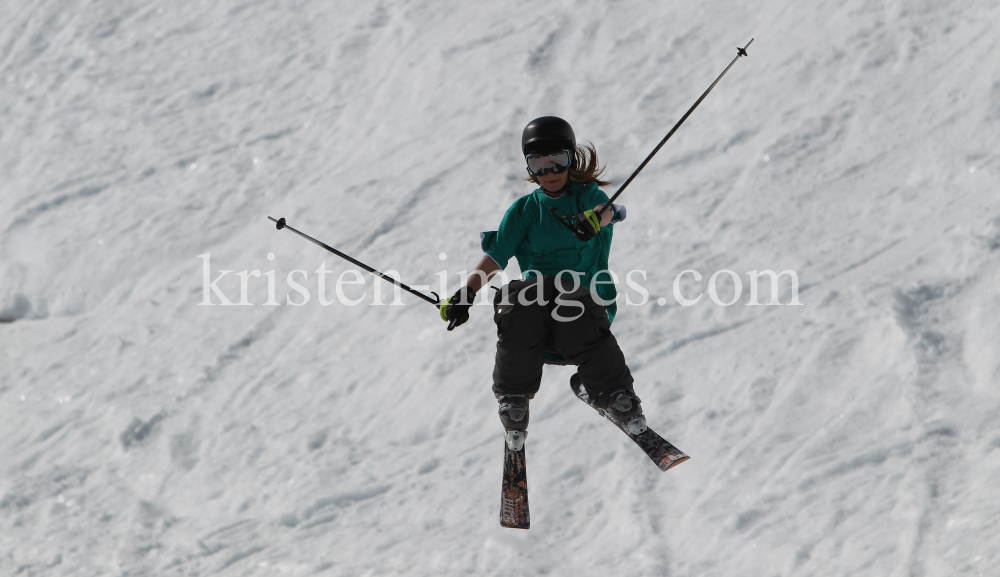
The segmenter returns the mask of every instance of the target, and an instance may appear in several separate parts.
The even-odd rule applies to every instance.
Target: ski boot
[[[630,435],[640,435],[648,429],[640,404],[640,400],[631,389],[620,389],[600,394],[594,405]]]
[[[511,451],[520,451],[523,447],[527,435],[526,430],[528,423],[529,412],[528,405],[529,397],[525,395],[503,395],[498,397],[500,419],[505,429],[505,441]]]

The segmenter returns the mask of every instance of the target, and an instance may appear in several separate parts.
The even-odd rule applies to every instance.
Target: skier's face
[[[564,187],[567,181],[568,175],[568,171],[563,171],[562,173],[556,174],[551,172],[541,175],[536,175],[535,178],[544,189],[551,192],[558,191]]]

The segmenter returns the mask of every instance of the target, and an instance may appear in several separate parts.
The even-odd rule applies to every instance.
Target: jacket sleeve
[[[526,197],[521,198],[509,208],[503,218],[497,231],[487,231],[481,233],[481,246],[484,253],[488,256],[499,266],[501,270],[505,269],[511,257],[515,255],[516,248],[525,240],[532,221],[532,214]]]
[[[615,224],[625,220],[627,215],[626,206],[612,203],[612,207],[614,211],[614,215],[611,221],[610,220],[610,224]]]

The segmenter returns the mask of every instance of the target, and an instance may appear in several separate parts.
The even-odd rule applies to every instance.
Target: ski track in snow
[[[523,3],[250,1],[153,3],[98,0],[43,0],[0,4],[0,575],[418,575],[988,576],[1000,568],[1000,503],[995,496],[1000,466],[1000,183],[996,136],[1000,123],[1000,79],[994,69],[1000,8],[989,2],[722,3],[594,2],[547,6]],[[647,304],[620,307],[615,326],[652,427],[693,458],[665,474],[568,391],[571,368],[549,367],[534,402],[527,446],[532,528],[524,533],[498,527],[503,433],[490,387],[495,335],[489,307],[477,307],[469,324],[449,334],[430,307],[407,295],[402,307],[319,305],[316,268],[326,262],[328,285],[351,266],[302,239],[274,230],[269,214],[413,285],[440,291],[436,272],[447,268],[451,285],[480,259],[479,231],[494,229],[511,201],[528,192],[516,140],[525,122],[545,114],[563,115],[621,182],[752,36],[753,45],[622,197],[630,218],[616,228],[611,268],[646,270]],[[686,268],[685,295],[697,294],[721,268],[743,275],[744,291],[737,304],[680,306],[672,297],[672,279]],[[797,271],[802,306],[789,306],[788,286],[779,289],[780,306],[749,306],[748,270]],[[203,253],[226,298],[240,301],[239,271],[276,271],[278,306],[267,306],[267,277],[249,277],[248,306],[201,306]],[[300,307],[285,305],[286,274],[307,270],[311,301]],[[372,298],[372,277],[347,296]]]

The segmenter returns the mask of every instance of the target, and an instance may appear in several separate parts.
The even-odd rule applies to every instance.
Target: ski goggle
[[[570,168],[572,162],[572,158],[569,150],[561,150],[561,151],[539,154],[529,154],[525,157],[527,165],[527,169],[530,174],[538,176],[550,172],[557,174],[564,172]]]

